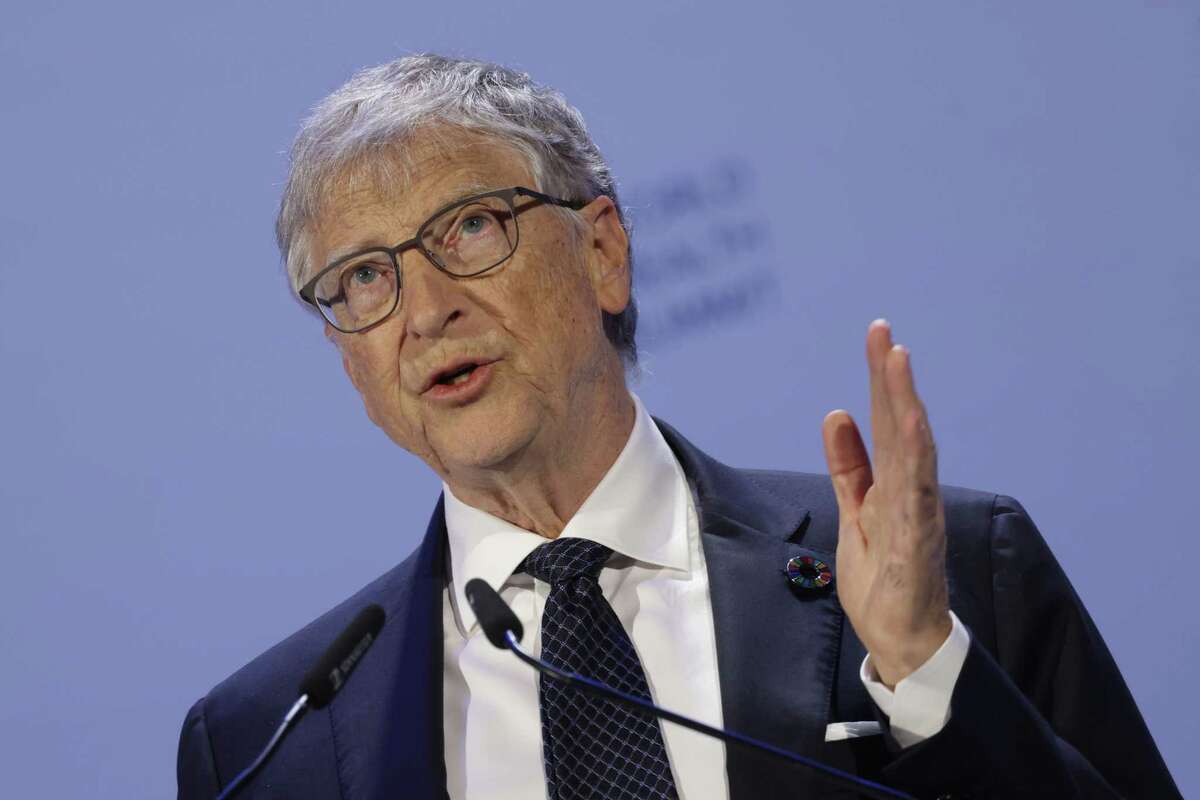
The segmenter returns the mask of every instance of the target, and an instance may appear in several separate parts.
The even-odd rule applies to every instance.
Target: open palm
[[[867,331],[867,359],[870,376],[872,449],[870,456],[857,426],[847,411],[830,412],[823,424],[824,448],[840,512],[837,564],[839,599],[856,633],[870,652],[872,663],[884,683],[892,687],[931,657],[951,631],[945,570],[946,540],[944,514],[938,486],[936,449],[924,407],[916,393],[908,350],[892,343],[890,325],[878,320]]]

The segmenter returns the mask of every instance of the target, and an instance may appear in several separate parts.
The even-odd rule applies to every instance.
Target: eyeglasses
[[[585,206],[584,202],[563,200],[520,186],[470,196],[439,209],[417,229],[416,236],[390,248],[371,248],[342,257],[320,271],[299,292],[301,298],[316,307],[331,326],[345,334],[364,331],[389,317],[401,302],[400,252],[412,248],[417,248],[434,267],[456,278],[476,277],[496,267],[511,257],[520,242],[517,215],[537,203],[527,203],[517,208],[515,202],[518,196],[577,210]]]

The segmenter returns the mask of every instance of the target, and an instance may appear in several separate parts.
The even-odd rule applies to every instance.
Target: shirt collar
[[[562,531],[561,537],[573,536],[598,542],[636,561],[690,573],[691,562],[687,536],[687,484],[677,460],[639,399],[630,393],[635,405],[635,422],[627,442],[619,456]],[[477,621],[466,599],[465,584],[478,576],[498,591],[528,554],[547,539],[462,502],[443,484],[455,608],[462,630],[469,636]]]

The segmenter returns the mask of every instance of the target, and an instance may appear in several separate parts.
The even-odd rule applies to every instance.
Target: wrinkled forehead
[[[308,228],[309,256],[301,285],[321,268],[343,254],[366,247],[391,246],[416,234],[417,228],[437,210],[468,195],[519,185],[540,188],[529,158],[519,146],[496,137],[459,129],[427,128],[410,135],[405,140],[356,159],[328,177]]]

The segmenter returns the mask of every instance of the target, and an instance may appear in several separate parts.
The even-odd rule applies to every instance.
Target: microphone
[[[377,636],[385,620],[385,613],[379,605],[371,604],[364,608],[330,646],[304,677],[298,692],[308,698],[308,706],[314,709],[324,708],[345,683],[350,673]]]
[[[465,595],[489,641],[498,648],[511,650],[519,659],[548,677],[561,681],[581,691],[674,723],[703,734],[769,754],[787,762],[804,766],[819,773],[833,782],[876,800],[917,800],[912,795],[859,777],[818,761],[736,732],[714,727],[658,706],[640,697],[622,692],[596,680],[560,668],[526,653],[518,646],[524,630],[516,616],[495,590],[482,579],[474,578],[465,585]]]
[[[498,649],[505,649],[510,647],[507,635],[511,630],[518,642],[523,638],[523,627],[515,614],[494,589],[482,579],[474,578],[467,582],[464,588],[465,595],[488,640]]]
[[[299,696],[265,747],[251,764],[235,777],[233,781],[218,795],[217,800],[227,800],[263,766],[285,736],[310,708],[321,709],[328,705],[345,684],[350,674],[377,636],[385,620],[385,613],[379,605],[371,604],[361,610],[306,674],[299,687]]]

